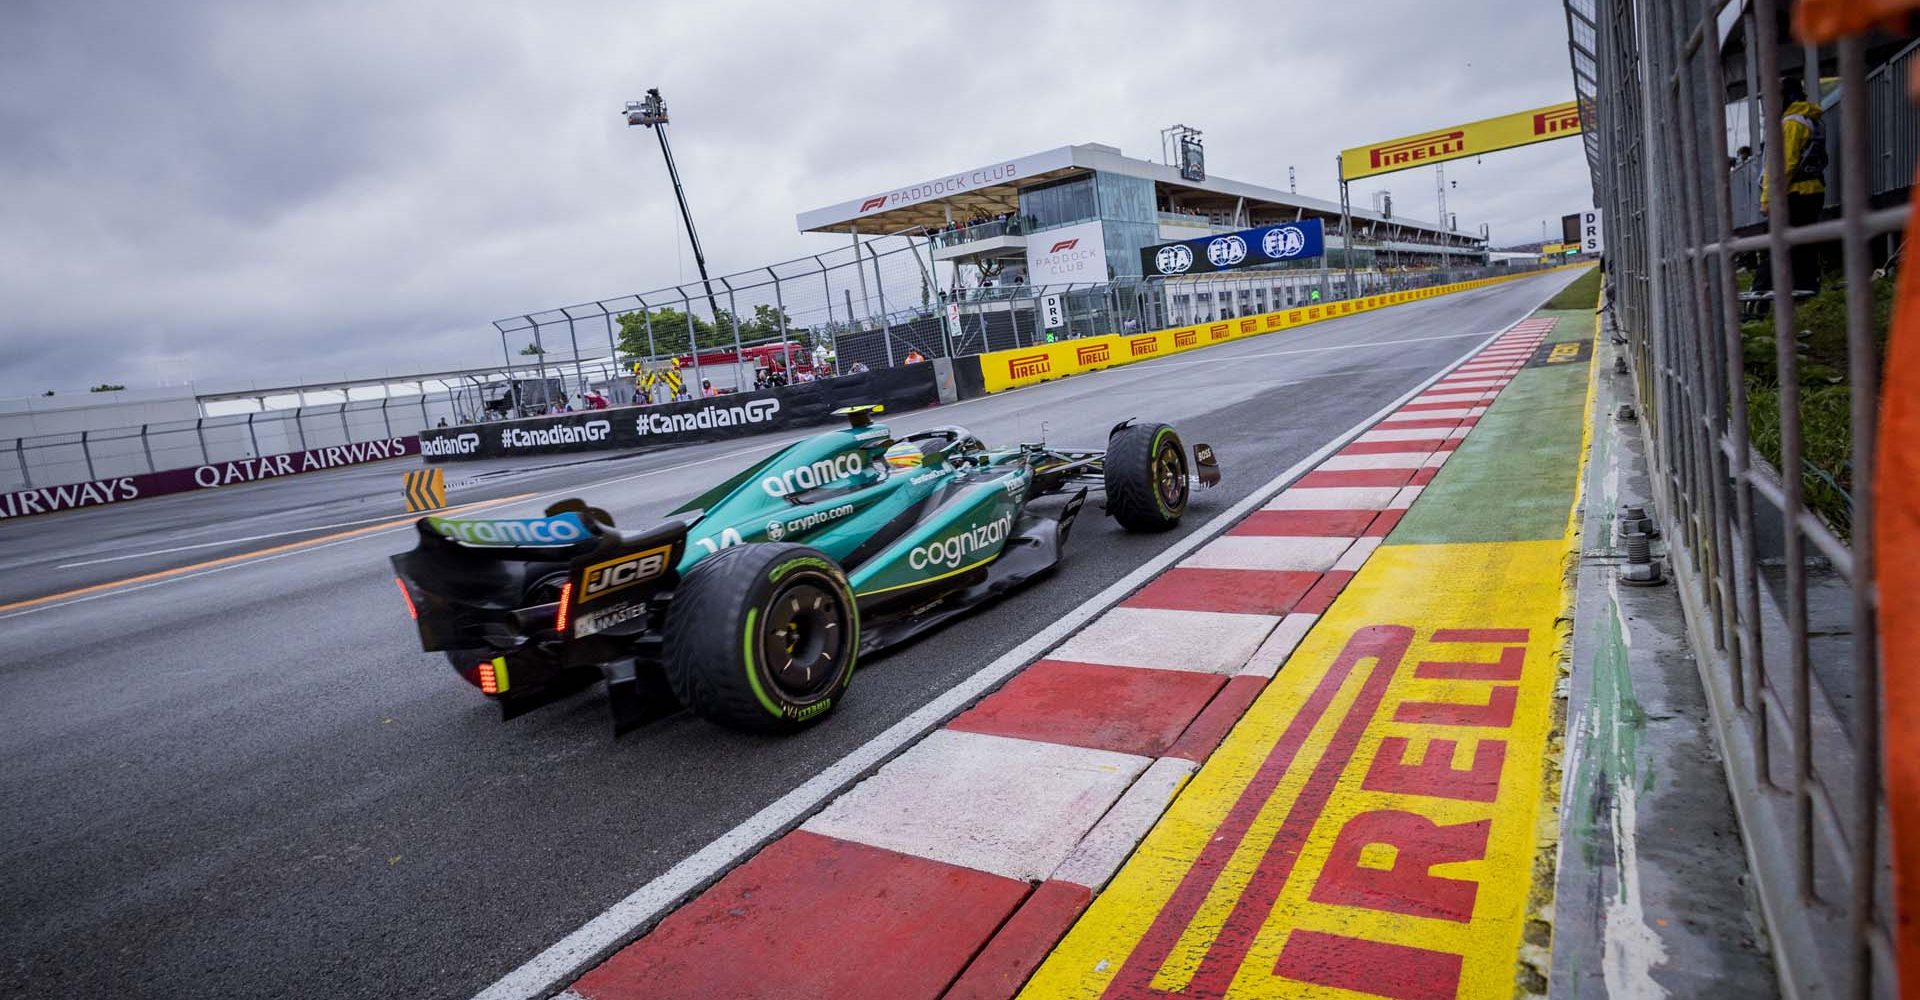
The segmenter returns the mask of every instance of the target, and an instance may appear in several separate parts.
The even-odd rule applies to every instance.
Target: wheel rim
[[[840,596],[831,585],[810,581],[797,581],[779,592],[769,607],[762,638],[766,668],[774,684],[789,701],[802,702],[822,696],[834,688],[845,660],[848,629]]]
[[[1164,507],[1170,511],[1177,511],[1183,507],[1188,487],[1184,456],[1176,444],[1167,441],[1156,453],[1152,466],[1152,476],[1156,492]]]

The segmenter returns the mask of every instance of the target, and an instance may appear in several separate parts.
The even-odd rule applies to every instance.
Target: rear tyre
[[[1104,463],[1106,509],[1127,531],[1154,532],[1167,530],[1177,525],[1186,508],[1189,491],[1189,469],[1185,449],[1175,430],[1164,423],[1130,424],[1111,435]]]
[[[791,732],[815,723],[837,705],[852,678],[859,645],[858,614],[852,590],[839,566],[817,549],[795,544],[753,544],[726,549],[697,563],[677,588],[668,613],[664,639],[664,673],[677,698],[699,716],[728,727],[757,732]]]

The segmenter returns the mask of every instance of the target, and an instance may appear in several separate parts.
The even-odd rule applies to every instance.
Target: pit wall
[[[984,391],[993,393],[1063,377],[1138,362],[1262,334],[1277,332],[1330,319],[1475,289],[1547,272],[1534,271],[1316,304],[1214,322],[1135,334],[1112,334],[1068,340],[1021,349],[989,352],[955,362],[978,360]],[[1572,267],[1592,266],[1583,262]]]

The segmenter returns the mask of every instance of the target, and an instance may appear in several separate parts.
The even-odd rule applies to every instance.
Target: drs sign
[[[1143,274],[1169,276],[1231,270],[1290,260],[1315,258],[1324,255],[1324,234],[1321,220],[1310,219],[1301,221],[1146,247],[1141,250]]]
[[[1602,212],[1597,209],[1583,211],[1580,215],[1579,249],[1581,253],[1592,254],[1604,253],[1604,239],[1602,217]]]

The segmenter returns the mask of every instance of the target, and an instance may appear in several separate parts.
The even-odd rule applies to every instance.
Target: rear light
[[[509,686],[509,678],[505,657],[498,657],[490,661],[484,662],[478,665],[478,676],[480,688],[484,694],[493,695],[505,692]]]
[[[395,582],[405,602],[410,618],[417,621],[419,616],[416,607],[402,578],[396,577]]]
[[[564,638],[568,633],[568,628],[570,620],[570,600],[574,583],[570,580],[562,586],[559,598],[559,606],[556,618],[556,629]]]

